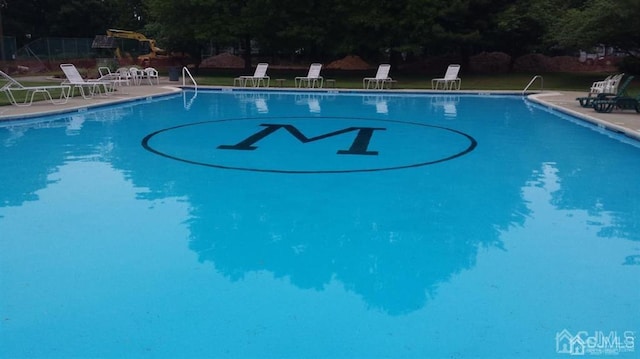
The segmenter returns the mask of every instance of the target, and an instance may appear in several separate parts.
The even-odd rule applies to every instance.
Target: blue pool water
[[[640,146],[635,142],[585,124],[514,96],[212,91],[177,95],[52,117],[0,123],[0,357],[425,358],[568,357],[572,354],[638,356],[640,317]]]

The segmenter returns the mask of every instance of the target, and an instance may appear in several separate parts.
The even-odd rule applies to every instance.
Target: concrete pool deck
[[[67,104],[59,105],[54,105],[47,101],[38,101],[27,107],[7,106],[0,106],[0,121],[43,115],[62,113],[75,110],[129,101],[135,99],[143,99],[148,97],[179,92],[183,81],[171,81],[166,77],[160,77],[160,85],[123,86],[115,93],[108,96],[97,96],[90,99],[79,97],[70,98]],[[575,99],[586,94],[586,92],[558,91],[551,90],[529,95],[531,100],[542,105],[571,115],[604,128],[623,134],[640,141],[640,115],[633,110],[617,111],[610,113],[599,113],[590,108],[582,108]],[[32,77],[30,78],[20,78],[20,80],[43,81],[43,77]],[[451,91],[452,95],[463,93],[472,93],[476,91]],[[395,93],[406,91],[416,92],[421,90],[397,90],[390,90]],[[275,88],[271,87],[270,90],[284,90],[284,88]],[[520,92],[507,91],[511,94]],[[424,89],[425,93],[433,92]],[[477,91],[483,93],[488,91]],[[60,80],[55,80],[57,84]],[[187,82],[188,87],[191,82]],[[505,91],[496,91],[500,93]]]

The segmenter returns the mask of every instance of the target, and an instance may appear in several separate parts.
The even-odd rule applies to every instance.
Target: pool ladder
[[[186,94],[183,90],[183,103],[185,110],[189,110],[193,104],[193,103],[197,96],[198,92],[198,87],[197,83],[190,72],[188,68],[186,66],[182,68],[183,87],[186,86],[186,76],[187,74],[194,86],[195,91],[194,92],[193,96],[187,102]]]
[[[524,89],[522,92],[523,97],[524,96],[531,85],[538,79],[540,79],[540,81],[541,85],[540,90],[543,91],[543,77],[540,75],[535,75]]]

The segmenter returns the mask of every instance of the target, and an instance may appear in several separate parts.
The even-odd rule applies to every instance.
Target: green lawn
[[[462,75],[462,90],[505,90],[522,91],[533,77],[533,74],[496,74],[492,75]],[[609,74],[599,73],[550,73],[542,75],[543,90],[587,91],[592,83],[602,79]],[[419,76],[404,76],[393,77],[396,82],[395,89],[431,89],[431,77]],[[334,76],[328,75],[324,78],[336,79],[336,88],[349,89],[362,89],[362,77],[344,75]],[[220,86],[232,86],[234,77],[227,74],[220,76],[195,76],[199,85]],[[275,79],[282,78],[286,80],[284,86],[293,87],[293,78],[302,74],[293,73],[279,73],[271,76],[272,80],[271,87],[276,86]],[[629,88],[629,94],[633,96],[640,94],[640,76],[634,80]],[[24,86],[51,85],[51,82],[23,82]],[[541,83],[539,79],[529,88],[532,92],[540,89]],[[0,95],[0,105],[10,105],[6,95]],[[51,94],[54,98],[60,94],[55,92]],[[178,81],[177,85],[183,83]]]
[[[58,83],[46,82],[20,82],[23,86],[27,87],[34,86],[47,86],[58,85]],[[2,93],[0,96],[0,106],[11,105],[6,94]],[[61,90],[55,89],[49,91],[51,95],[54,99],[60,98]],[[23,91],[16,93],[14,92],[15,97],[16,101],[20,102],[24,101],[24,95]],[[36,94],[35,99],[34,97],[34,102],[39,101],[45,100],[45,99],[43,94]],[[5,83],[0,83],[1,88]],[[19,79],[16,80],[20,81]]]
[[[522,91],[535,75],[529,74],[496,74],[494,75],[462,75],[462,90],[507,90]],[[600,73],[550,73],[541,75],[544,90],[587,91],[593,82],[604,79],[608,74]],[[431,77],[419,76],[392,76],[397,82],[394,88],[403,89],[431,89]],[[196,80],[199,85],[222,86],[233,86],[233,76],[197,76]],[[336,88],[343,88],[362,89],[362,77],[344,76],[333,76],[329,75],[324,78],[336,79]],[[293,79],[296,75],[280,74],[276,76],[271,75],[271,86],[276,87],[275,78],[285,78],[285,86],[289,87],[293,86]],[[634,80],[630,89],[630,93],[640,93],[640,79]],[[538,78],[530,88],[531,91],[540,90],[541,82]]]

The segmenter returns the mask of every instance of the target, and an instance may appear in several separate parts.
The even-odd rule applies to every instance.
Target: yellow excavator
[[[119,61],[123,58],[130,58],[136,55],[137,62],[141,64],[148,63],[153,59],[167,57],[166,51],[157,47],[155,39],[150,39],[140,33],[126,30],[108,29],[105,36],[97,36],[92,47],[97,48],[111,48],[115,50],[115,56]]]

